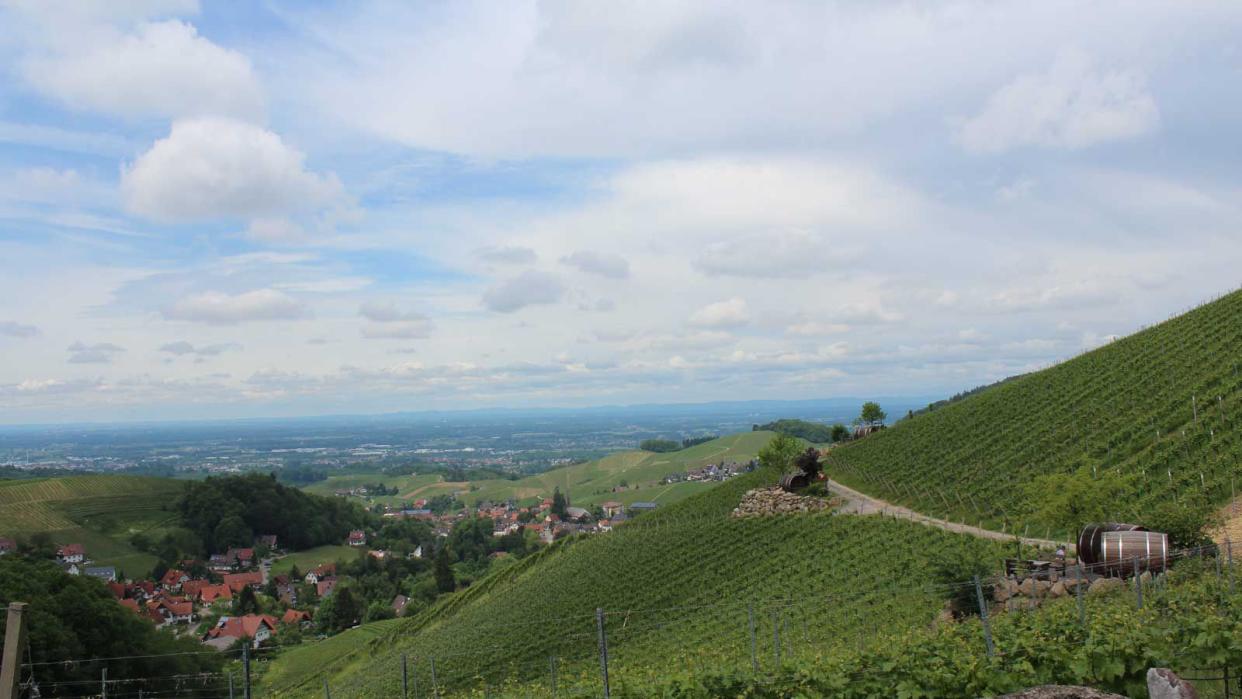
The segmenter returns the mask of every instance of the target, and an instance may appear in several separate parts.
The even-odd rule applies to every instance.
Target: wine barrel
[[[1167,534],[1151,532],[1139,525],[1120,523],[1097,523],[1087,525],[1080,533],[1077,550],[1079,561],[1089,573],[1126,576],[1134,573],[1134,558],[1139,559],[1139,571],[1159,572],[1167,568],[1169,552]]]
[[[807,474],[801,471],[796,471],[785,475],[781,478],[779,484],[782,490],[789,492],[795,492],[804,489],[810,485],[810,479]]]

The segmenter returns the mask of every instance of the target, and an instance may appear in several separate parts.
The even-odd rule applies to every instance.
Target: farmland
[[[1234,292],[1185,314],[1042,371],[1016,378],[935,410],[899,422],[886,431],[832,450],[829,466],[832,476],[868,493],[931,515],[1012,531],[1028,527],[1040,535],[1057,526],[1033,513],[1046,493],[1057,489],[1030,488],[1042,477],[1079,473],[1097,483],[1108,477],[1117,489],[1109,518],[1129,522],[1165,500],[1201,496],[1214,503],[1227,502],[1242,484],[1235,481],[1242,450],[1239,420],[1242,415],[1242,379],[1237,348],[1242,345],[1242,292]]]
[[[303,573],[321,564],[352,560],[359,555],[359,550],[345,545],[326,545],[291,553],[282,557],[273,563],[271,573],[276,574],[287,573],[295,566]]]
[[[517,480],[446,481],[435,475],[387,476],[381,473],[352,474],[330,478],[305,488],[309,492],[324,494],[365,484],[379,482],[399,490],[399,495],[374,498],[375,502],[391,504],[404,501],[456,493],[469,504],[485,500],[504,501],[511,498],[524,503],[550,496],[556,486],[569,495],[572,504],[582,506],[613,500],[627,504],[637,501],[653,501],[667,505],[708,488],[713,484],[700,482],[665,484],[660,483],[664,476],[724,461],[746,462],[755,457],[759,450],[773,435],[769,432],[745,432],[726,436],[676,452],[656,453],[635,450],[616,453],[594,461],[558,468]]]
[[[127,541],[133,533],[156,532],[169,525],[174,516],[172,509],[184,487],[184,482],[166,479],[107,475],[87,475],[51,479],[11,481],[0,484],[0,534],[18,539],[37,533],[48,533],[56,543],[84,543],[91,558],[101,565],[114,565],[132,574],[143,574],[155,564],[155,558],[130,546]]]

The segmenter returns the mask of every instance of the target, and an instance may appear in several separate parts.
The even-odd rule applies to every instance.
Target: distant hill
[[[175,503],[186,487],[186,482],[170,479],[117,475],[82,475],[47,479],[0,481],[0,535],[18,539],[38,533],[47,533],[57,543],[83,543],[89,557],[101,565],[114,565],[131,575],[144,575],[158,562],[154,556],[137,550],[128,544],[129,537],[138,532],[156,533],[175,522]]]
[[[673,452],[656,453],[639,450],[621,452],[593,461],[558,468],[517,480],[445,481],[438,476],[385,476],[379,473],[355,474],[330,478],[303,488],[309,492],[325,494],[370,482],[381,482],[399,487],[399,495],[377,498],[382,502],[399,502],[457,492],[468,504],[483,500],[504,501],[510,498],[523,502],[550,496],[556,486],[569,496],[571,504],[584,507],[611,500],[627,504],[637,501],[651,501],[668,504],[709,488],[712,484],[703,482],[659,483],[665,476],[723,461],[745,462],[755,458],[759,450],[774,434],[769,432],[746,432],[722,437]]]
[[[1076,473],[1088,480],[1085,491],[1109,489],[1111,502],[1101,514],[1119,521],[1144,521],[1161,503],[1201,496],[1214,503],[1226,502],[1242,483],[1235,481],[1242,458],[1242,374],[1242,292],[1234,292],[1179,316],[1049,368],[1007,380],[899,422],[881,433],[833,449],[829,473],[864,491],[943,518],[979,520],[994,529],[1028,527],[1040,534],[1057,523],[1043,520],[1035,513],[1042,501],[1067,495],[1065,488],[1043,478]]]

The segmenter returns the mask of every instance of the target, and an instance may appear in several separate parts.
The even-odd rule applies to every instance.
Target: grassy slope
[[[920,586],[930,582],[929,564],[948,547],[969,542],[999,561],[1002,547],[902,521],[821,514],[740,520],[727,516],[745,489],[774,481],[773,474],[761,471],[729,481],[605,535],[568,540],[483,580],[369,643],[334,648],[334,662],[322,664],[306,660],[324,655],[315,646],[293,649],[277,661],[266,686],[280,696],[312,696],[322,690],[318,673],[327,670],[336,697],[399,695],[397,668],[403,653],[420,662],[420,684],[427,687],[426,660],[435,655],[441,683],[457,689],[477,689],[483,682],[524,676],[537,682],[545,674],[549,655],[560,658],[563,686],[592,681],[595,676],[593,611],[605,607],[616,682],[637,681],[670,657],[719,667],[748,666],[747,603],[755,604],[760,654],[772,655],[773,618],[784,628],[786,653],[812,652],[809,640],[828,645],[862,625],[874,629],[929,623],[943,601]],[[904,584],[896,605],[890,591]],[[872,605],[884,589],[887,603]]]
[[[1179,493],[1203,491],[1217,503],[1230,497],[1242,447],[1238,426],[1242,411],[1242,381],[1238,348],[1242,346],[1242,292],[1235,292],[1185,314],[1050,368],[1015,379],[833,451],[829,468],[833,475],[868,492],[930,514],[974,521],[982,517],[998,529],[1005,516],[1019,522],[1024,500],[1023,486],[1038,476],[1087,469],[1113,469],[1132,480],[1132,493],[1118,502],[1116,518],[1141,521],[1144,506]],[[1043,522],[1032,522],[1032,532],[1043,533]]]
[[[346,545],[326,545],[288,554],[273,563],[271,573],[276,574],[287,573],[295,564],[302,574],[321,564],[339,561],[350,561],[356,558],[360,553],[360,549],[350,547]]]
[[[16,538],[42,532],[49,533],[57,543],[84,543],[90,558],[100,565],[116,565],[130,575],[139,575],[148,571],[156,562],[154,557],[134,549],[126,541],[136,532],[157,532],[174,517],[171,509],[185,487],[185,482],[167,479],[112,475],[85,475],[50,479],[13,481],[0,483],[0,534]]]
[[[648,500],[668,504],[711,487],[708,483],[662,485],[658,482],[666,475],[722,461],[748,462],[773,435],[768,432],[749,432],[726,436],[681,451],[661,454],[641,451],[620,452],[594,461],[556,469],[517,480],[496,479],[467,482],[442,481],[438,476],[414,476],[394,477],[376,473],[333,477],[305,488],[309,493],[330,494],[335,490],[377,481],[400,489],[400,496],[376,498],[376,502],[398,502],[461,491],[467,503],[488,500],[502,501],[512,498],[527,502],[550,496],[556,487],[569,494],[572,504],[585,506],[611,500],[627,503]],[[629,485],[626,489],[612,492],[623,480]]]

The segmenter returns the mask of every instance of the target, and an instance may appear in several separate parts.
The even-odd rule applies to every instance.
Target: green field
[[[426,660],[435,656],[442,689],[475,690],[485,683],[542,678],[550,656],[557,657],[565,683],[590,682],[596,667],[594,609],[604,607],[617,681],[637,680],[671,656],[683,663],[745,664],[748,604],[754,605],[763,653],[772,653],[773,624],[786,628],[803,652],[810,652],[809,639],[830,643],[864,624],[871,628],[902,628],[929,623],[944,600],[925,584],[932,582],[930,566],[937,557],[965,546],[998,564],[1005,547],[898,520],[825,514],[745,519],[728,517],[744,490],[776,480],[773,472],[759,471],[718,485],[607,534],[567,540],[482,580],[390,630],[384,638],[368,643],[339,644],[329,653],[314,646],[292,649],[277,661],[265,687],[278,696],[311,696],[321,691],[321,672],[327,672],[336,697],[399,696],[394,669],[403,653],[422,662],[419,678],[427,687]]]
[[[745,462],[755,457],[760,449],[773,435],[769,432],[747,432],[723,437],[676,452],[656,453],[635,450],[617,453],[594,461],[555,469],[517,480],[496,479],[462,482],[445,481],[437,475],[389,476],[379,473],[352,474],[333,477],[305,488],[309,493],[330,494],[337,490],[375,482],[400,489],[399,496],[375,498],[376,502],[393,504],[444,494],[456,494],[468,504],[484,501],[505,501],[511,498],[525,504],[550,496],[556,486],[569,495],[571,504],[584,507],[611,500],[627,504],[637,501],[653,501],[666,505],[710,488],[714,484],[701,482],[666,484],[659,483],[667,475],[723,461]]]
[[[56,543],[84,543],[89,557],[98,565],[115,565],[129,575],[144,575],[156,562],[155,557],[137,550],[128,544],[129,537],[138,532],[157,534],[170,524],[175,517],[173,509],[185,486],[185,482],[168,479],[113,475],[86,475],[49,479],[0,482],[0,535],[20,539],[36,533],[48,533]]]
[[[1016,378],[935,410],[899,422],[881,433],[831,450],[830,474],[868,493],[932,515],[957,520],[979,521],[996,530],[1023,527],[1041,535],[1052,525],[1027,513],[1044,494],[1027,492],[1027,486],[1041,476],[1082,472],[1096,477],[1113,474],[1124,483],[1109,519],[1141,522],[1153,504],[1200,494],[1217,503],[1228,501],[1242,484],[1236,481],[1242,461],[1242,435],[1237,427],[1242,416],[1242,354],[1242,292],[1234,292],[1185,314],[1042,371]]]
[[[286,573],[296,565],[302,574],[321,564],[339,561],[350,561],[356,558],[360,553],[360,549],[342,545],[326,545],[285,555],[273,563],[271,573],[276,574]]]

